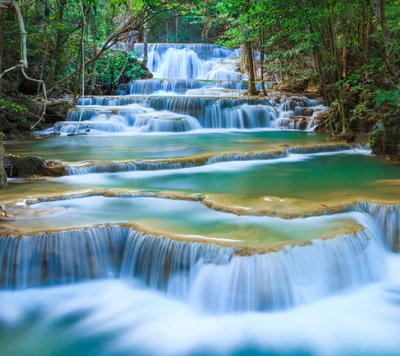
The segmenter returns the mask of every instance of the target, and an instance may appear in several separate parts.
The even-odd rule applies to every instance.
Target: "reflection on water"
[[[65,136],[55,137],[46,137],[41,139],[9,142],[5,144],[5,148],[8,153],[23,155],[37,155],[47,159],[56,159],[64,161],[97,160],[156,159],[177,157],[214,152],[235,151],[249,151],[282,148],[286,145],[296,145],[324,143],[327,136],[315,133],[268,131],[264,132],[230,132],[225,133],[211,132],[200,134],[175,134],[171,133],[167,135],[157,134],[149,134],[121,136],[81,136],[69,137]]]

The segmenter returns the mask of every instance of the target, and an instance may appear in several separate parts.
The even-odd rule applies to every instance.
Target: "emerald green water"
[[[357,151],[344,153],[309,155],[292,155],[286,159],[221,163],[186,169],[92,174],[28,180],[11,180],[6,188],[0,192],[0,202],[9,216],[0,215],[0,236],[4,232],[0,249],[0,279],[18,269],[15,280],[32,272],[40,265],[50,268],[52,258],[61,255],[61,270],[71,261],[69,272],[74,272],[88,262],[94,266],[98,258],[111,247],[106,243],[97,256],[86,252],[89,243],[96,244],[97,239],[75,240],[54,249],[46,247],[46,259],[38,259],[44,245],[40,238],[11,238],[10,233],[30,235],[40,231],[87,227],[103,224],[135,223],[156,235],[181,237],[186,241],[216,242],[243,246],[242,255],[257,252],[252,256],[228,256],[231,260],[221,263],[200,262],[193,266],[194,277],[184,273],[187,252],[174,247],[170,252],[177,255],[177,275],[167,275],[166,268],[160,268],[158,279],[170,278],[172,288],[193,285],[189,296],[176,299],[166,292],[147,288],[135,274],[127,281],[114,274],[108,274],[106,280],[82,281],[63,287],[59,286],[0,291],[0,354],[14,356],[93,355],[97,356],[166,355],[198,356],[213,355],[397,355],[400,348],[400,305],[399,256],[384,250],[383,235],[391,229],[373,216],[356,212],[292,219],[274,218],[296,211],[312,213],[314,208],[362,200],[400,203],[400,166]],[[326,144],[326,136],[309,132],[257,131],[205,131],[183,134],[153,134],[43,137],[35,140],[5,143],[6,152],[22,155],[34,155],[66,162],[173,158],[219,152],[239,152],[278,149],[288,146]],[[185,201],[182,193],[175,200],[145,197],[110,197],[98,196],[25,205],[22,200],[38,196],[67,195],[98,188],[103,191],[110,188],[135,190],[162,191],[207,195],[207,202],[215,202],[239,214],[254,208],[266,209],[258,216],[237,215],[214,210],[198,201]],[[222,304],[229,304],[235,298],[244,303],[259,297],[269,303],[270,296],[276,299],[269,308],[240,310],[219,315],[201,308],[203,299],[213,305],[220,291]],[[129,253],[130,245],[126,244],[123,254],[129,263],[151,251],[150,266],[143,275],[155,275],[169,253],[163,249],[172,242],[166,238],[161,245],[148,245],[136,255]],[[357,235],[322,242],[314,241],[306,248],[300,240],[328,238],[366,229]],[[280,301],[293,299],[290,309],[279,309]],[[297,246],[272,254],[263,253],[280,250],[288,241]],[[397,223],[398,214],[392,210],[387,221]],[[73,235],[67,232],[61,237],[68,240]],[[18,258],[7,263],[15,251]],[[96,229],[89,233],[96,237]],[[175,263],[172,258],[166,265]],[[53,239],[60,234],[50,234]]]
[[[381,181],[400,179],[400,166],[372,156],[351,153],[345,154],[292,155],[293,161],[285,160],[262,162],[231,162],[189,169],[151,172],[133,172],[64,177],[59,180],[64,182],[70,187],[81,188],[90,184],[106,188],[117,187],[121,188],[183,191],[193,193],[212,193],[231,196],[237,199],[253,199],[265,196],[272,196],[284,199],[288,198],[315,202],[336,201],[356,199],[396,200],[400,199],[400,193],[399,186],[385,183]]]
[[[262,131],[264,132],[213,132],[208,132],[193,134],[146,134],[130,136],[115,135],[105,136],[80,136],[70,137],[66,136],[52,137],[43,137],[39,139],[22,141],[5,142],[5,148],[7,153],[22,155],[37,155],[47,159],[55,159],[65,161],[98,160],[158,159],[216,152],[232,151],[236,152],[282,148],[282,145],[309,145],[326,143],[326,135],[309,132]]]
[[[120,188],[138,190],[165,191],[210,194],[225,205],[256,206],[260,208],[268,208],[272,206],[284,212],[294,209],[306,210],[313,208],[331,204],[339,204],[362,200],[396,202],[400,199],[399,181],[400,177],[400,166],[369,155],[351,153],[339,154],[293,155],[288,159],[268,161],[230,162],[178,170],[144,171],[117,173],[104,173],[54,178],[48,181],[35,181],[24,183],[20,181],[10,181],[8,187],[0,193],[3,199],[19,199],[55,193],[63,193],[90,188]]]
[[[317,217],[307,220],[303,219],[291,220],[287,222],[279,218],[242,216],[213,211],[198,202],[194,202],[152,198],[116,198],[91,197],[87,198],[42,203],[26,208],[33,211],[43,209],[47,210],[45,217],[36,217],[32,219],[16,221],[12,223],[12,228],[27,232],[79,227],[105,223],[114,223],[135,222],[144,227],[163,232],[186,235],[196,239],[198,235],[214,238],[249,244],[262,244],[275,243],[283,241],[313,239],[330,237],[353,231],[357,226],[358,213],[341,214],[333,216]]]

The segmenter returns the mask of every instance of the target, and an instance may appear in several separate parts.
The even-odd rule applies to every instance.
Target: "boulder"
[[[10,154],[5,156],[5,163],[4,167],[8,177],[17,177],[21,178],[35,176],[60,176],[64,174],[64,166],[61,162],[57,161],[45,161],[43,158],[35,156],[28,156],[22,157],[15,155]]]

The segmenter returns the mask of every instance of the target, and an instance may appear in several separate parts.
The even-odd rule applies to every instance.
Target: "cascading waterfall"
[[[127,120],[123,116],[117,115],[112,115],[100,114],[93,117],[91,120],[78,122],[72,121],[61,122],[54,125],[53,130],[62,133],[70,134],[71,133],[75,133],[78,126],[80,132],[94,130],[111,133],[124,132],[127,128],[129,126]]]
[[[168,79],[144,79],[140,80],[136,80],[128,85],[121,85],[119,89],[119,95],[125,95],[129,94],[138,95],[156,95],[164,93],[179,95],[188,95],[190,90],[201,89],[208,90],[206,89],[217,88],[228,90],[241,90],[246,91],[248,88],[248,81],[240,80],[212,80]],[[261,83],[256,83],[257,90],[262,90],[262,86]],[[264,84],[267,88],[275,83],[265,82]]]
[[[314,127],[320,124],[320,121],[315,119],[309,118],[298,118],[294,119],[288,118],[281,118],[275,121],[275,127],[280,128],[292,130],[310,130]]]
[[[201,129],[201,126],[197,120],[193,117],[173,114],[167,111],[162,111],[154,113],[138,115],[133,126],[134,128],[138,128],[140,131],[147,132],[184,132],[199,129]]]
[[[204,128],[226,128],[247,129],[251,129],[271,127],[273,122],[276,118],[275,110],[271,106],[261,105],[251,105],[245,104],[237,107],[230,107],[222,109],[220,106],[212,106],[208,107],[208,112],[205,117],[201,122]]]
[[[384,257],[376,236],[370,231],[360,231],[354,234],[347,234],[333,239],[312,241],[309,246],[286,246],[283,251],[251,256],[233,256],[233,249],[220,247],[215,245],[183,242],[155,236],[147,236],[131,231],[123,261],[121,275],[125,279],[134,277],[139,278],[151,288],[161,290],[180,299],[188,299],[190,304],[203,310],[215,312],[227,312],[261,310],[278,310],[309,302],[343,289],[358,286],[380,280],[384,271]]]
[[[131,96],[86,98],[78,101],[78,105],[92,106],[96,105],[104,108],[96,108],[99,112],[90,107],[86,110],[79,126],[80,132],[87,131],[117,133],[127,131],[127,125],[142,132],[184,132],[202,128],[213,129],[257,129],[269,127],[302,130],[312,130],[319,122],[312,117],[314,111],[309,108],[316,108],[318,103],[314,100],[296,96],[285,96],[273,98],[241,97],[248,84],[237,70],[237,57],[241,52],[213,45],[203,44],[148,44],[148,65],[156,77],[165,79],[138,80],[131,84],[128,90],[125,85],[120,91],[136,94]],[[77,115],[72,110],[65,123],[57,123],[52,130],[68,134],[76,132]],[[187,116],[178,120],[170,120],[173,114]],[[310,119],[300,118],[288,119],[294,115],[310,116]],[[114,109],[110,112],[105,106],[121,106],[120,110]],[[143,54],[143,44],[137,44],[136,50]],[[162,118],[161,111],[168,111],[168,117]],[[138,118],[140,112],[145,115]]]
[[[289,154],[287,150],[283,150],[280,152],[262,152],[248,153],[228,154],[224,154],[214,155],[206,161],[206,164],[212,164],[224,162],[237,161],[261,160],[279,159],[289,157]]]
[[[156,161],[146,161],[116,162],[79,165],[66,165],[64,175],[76,175],[98,173],[136,171],[170,170],[175,169],[192,168],[197,166],[190,159],[186,160],[183,157],[180,162]],[[318,153],[354,150],[356,147],[349,144],[334,144],[330,145],[300,146],[287,148],[280,151],[250,152],[252,153],[231,153],[211,155],[205,162],[199,161],[199,165],[206,164],[212,164],[224,162],[237,161],[264,160],[269,160],[286,158],[293,154],[314,154]]]
[[[297,97],[271,98],[226,97],[222,95],[214,97],[187,96],[163,96],[95,97],[85,100],[91,106],[96,105],[96,110],[92,107],[85,116],[87,120],[82,122],[81,131],[91,129],[109,132],[120,132],[126,130],[123,125],[133,126],[141,131],[151,132],[155,131],[178,132],[193,130],[202,128],[213,129],[256,129],[274,127],[292,129],[311,130],[319,122],[311,117],[294,120],[286,118],[290,113],[281,110],[300,107],[304,109],[315,108],[318,103],[316,101]],[[72,132],[75,128],[76,115],[74,111],[69,116],[69,121],[56,124],[53,130],[68,133]],[[173,115],[186,115],[185,119],[180,122],[169,122]],[[158,118],[149,124],[149,117]],[[136,121],[141,113],[143,120]],[[111,109],[106,109],[107,105]],[[163,114],[166,118],[162,119]]]
[[[181,43],[148,43],[148,53],[155,52],[161,55],[168,51],[170,48],[179,49],[188,49],[193,51],[197,53],[200,59],[205,60],[212,58],[217,58],[222,59],[230,57],[240,57],[240,50],[236,49],[232,50],[225,47],[219,46],[214,44],[192,43],[185,44]],[[134,50],[139,52],[139,54],[143,55],[143,43],[136,43],[134,49]]]
[[[32,236],[14,237],[16,236],[0,237],[0,288],[15,288],[19,289],[43,285],[49,285],[71,283],[86,279],[115,277],[119,275],[122,253],[126,242],[127,229],[116,226],[101,226],[96,228],[44,233],[39,233]]]
[[[94,164],[86,166],[69,166],[65,167],[65,175],[77,175],[86,174],[97,173],[133,171],[144,171],[163,170],[178,169],[194,167],[194,165],[188,162],[184,164],[180,163],[158,162],[132,161],[134,162],[130,162]]]
[[[209,72],[205,75],[205,79],[210,80],[244,80],[248,79],[248,75],[240,73],[237,69],[238,65],[237,60],[227,59],[222,62],[216,63]]]
[[[232,61],[232,57],[239,57],[241,53],[237,50],[230,50],[226,48],[215,45],[207,44],[174,44],[160,43],[158,44],[148,44],[148,66],[155,78],[195,79],[224,79],[231,80],[240,79],[241,75],[236,69],[234,64],[229,63],[229,69],[225,66],[215,69],[216,65],[229,60]],[[139,44],[134,47],[141,55],[143,52],[143,44]]]
[[[176,298],[184,300],[199,309],[219,313],[258,310],[278,310],[313,301],[340,290],[354,287],[380,280],[384,271],[384,258],[378,229],[368,227],[374,224],[371,218],[365,217],[366,229],[325,240],[313,240],[306,246],[287,246],[278,252],[242,256],[239,248],[239,255],[235,255],[235,248],[210,243],[166,238],[140,232],[132,228],[117,225],[38,234],[19,238],[11,236],[0,238],[1,288],[24,288],[49,284],[72,283],[81,280],[96,278],[119,277],[125,280],[138,280],[153,289],[162,291]]]
[[[233,257],[229,264],[216,266],[212,265],[206,265],[200,270],[194,283],[190,298],[192,303],[202,309],[210,310],[214,312],[227,312],[261,310],[278,310],[313,301],[343,289],[358,286],[379,280],[382,276],[384,271],[383,267],[378,267],[384,260],[380,248],[370,233],[361,231],[355,234],[349,234],[328,240],[314,240],[309,246],[295,247],[286,246],[282,251],[267,254],[244,257],[237,256]]]
[[[187,96],[225,96],[229,97],[242,96],[245,94],[245,91],[239,90],[228,90],[220,88],[212,87],[211,88],[191,89],[189,89],[186,93]]]
[[[197,270],[208,264],[218,265],[228,263],[233,255],[233,248],[219,246],[214,244],[183,241],[179,241],[152,235],[146,235],[142,233],[131,230],[129,234],[122,265],[121,272],[121,278],[126,279],[138,278],[153,289],[161,290],[180,299],[187,298],[192,282],[195,277]]]
[[[130,84],[129,89],[129,94],[134,94],[147,95],[156,93],[161,91],[164,92],[170,92],[178,94],[184,94],[188,91],[186,90],[202,88],[203,87],[203,83],[199,81],[189,80],[171,80],[167,79],[163,80],[149,79],[147,80],[136,80]]]
[[[161,79],[147,79],[145,80],[136,80],[129,85],[129,90],[122,88],[119,90],[126,93],[139,95],[145,95],[156,94],[158,92],[164,92],[173,93],[181,95],[186,94],[189,90],[200,89],[216,88],[236,90],[247,90],[248,84],[246,81],[211,81],[193,80]]]
[[[357,202],[355,205],[351,206],[349,210],[364,212],[372,217],[376,222],[382,228],[384,232],[386,237],[386,241],[388,248],[396,252],[400,252],[400,204],[381,204],[369,202]]]
[[[111,133],[131,131],[144,132],[185,132],[187,131],[201,129],[201,126],[196,119],[188,115],[176,114],[166,110],[160,111],[155,111],[154,109],[143,107],[137,108],[138,105],[134,104],[135,109],[129,110],[127,108],[117,113],[107,112],[97,112],[94,110],[89,111],[85,121],[76,121],[76,110],[70,115],[71,121],[68,121],[56,123],[50,131],[55,131],[68,134],[75,132],[78,124],[80,132],[93,130]]]
[[[290,147],[286,149],[288,153],[297,154],[311,154],[329,152],[345,151],[349,150],[353,150],[357,148],[363,148],[356,145],[346,144],[332,144],[330,145],[324,145],[306,146],[302,146]]]

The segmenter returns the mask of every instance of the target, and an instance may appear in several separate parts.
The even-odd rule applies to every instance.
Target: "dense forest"
[[[297,0],[286,2],[272,0],[142,1],[92,1],[48,0],[22,1],[0,0],[0,93],[1,117],[0,130],[6,138],[17,138],[58,115],[52,105],[44,105],[53,98],[72,98],[68,105],[75,105],[82,92],[99,95],[114,92],[119,85],[134,79],[152,77],[146,67],[146,42],[215,43],[232,48],[241,48],[241,70],[249,75],[248,95],[269,95],[264,88],[260,94],[256,89],[254,81],[273,81],[277,83],[273,90],[296,92],[313,92],[323,97],[329,108],[324,121],[318,129],[332,134],[334,139],[351,141],[358,131],[371,132],[371,146],[376,154],[398,155],[400,147],[400,2],[393,0],[357,0],[350,2],[342,0],[310,1]],[[135,43],[144,43],[144,58],[135,51]]]

